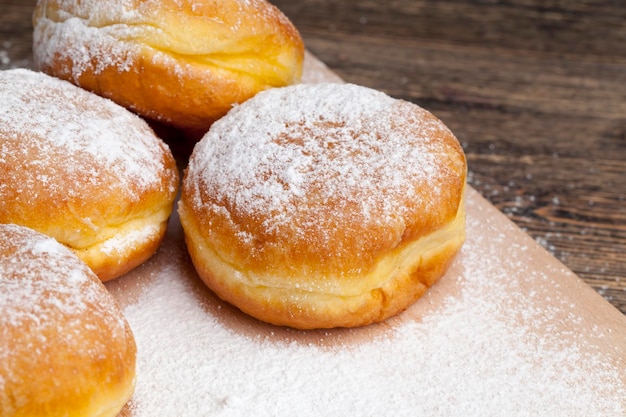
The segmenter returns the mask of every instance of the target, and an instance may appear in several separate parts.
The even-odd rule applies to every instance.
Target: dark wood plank
[[[0,69],[19,67],[30,67],[32,64],[32,22],[31,18],[34,2],[26,1],[4,0],[0,0]]]

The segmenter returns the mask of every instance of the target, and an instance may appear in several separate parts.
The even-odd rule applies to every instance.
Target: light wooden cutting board
[[[198,279],[186,252],[178,216],[173,215],[165,242],[154,258],[128,275],[106,284],[110,291],[117,297],[135,334],[138,346],[137,389],[121,416],[163,417],[208,416],[303,416],[397,416],[408,415],[449,416],[626,416],[626,317],[534,241],[470,187],[467,196],[467,241],[450,270],[426,295],[404,313],[385,322],[363,328],[316,331],[300,331],[272,326],[256,321],[216,298]],[[342,81],[309,53],[306,58],[304,82]]]

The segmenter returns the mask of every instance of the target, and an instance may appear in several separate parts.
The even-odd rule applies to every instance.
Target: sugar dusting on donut
[[[196,0],[150,0],[139,2],[128,0],[107,1],[103,8],[101,0],[72,1],[58,0],[59,7],[55,15],[45,15],[41,18],[46,24],[36,25],[34,33],[34,56],[36,66],[54,61],[60,51],[71,60],[71,78],[77,81],[85,71],[90,70],[97,74],[109,67],[121,72],[128,71],[137,61],[142,59],[142,48],[150,48],[155,60],[167,61],[175,73],[182,74],[188,70],[180,59],[180,55],[197,56],[221,53],[220,47],[239,30],[248,30],[249,25],[240,18],[246,14],[254,17],[256,25],[264,25],[265,30],[271,31],[276,20],[289,24],[288,20],[277,8],[262,0],[240,0],[224,3]],[[179,32],[173,33],[175,23],[169,20],[168,13],[174,12],[180,19],[187,15],[190,23],[193,19],[201,21],[212,15],[206,12],[217,7],[230,7],[230,11],[222,19],[213,19],[214,27],[220,29],[213,39],[197,39],[197,33],[185,33],[183,26]],[[231,50],[239,52],[238,46],[234,45]]]
[[[80,196],[85,183],[96,188],[104,183],[114,184],[113,188],[103,189],[103,193],[114,194],[123,190],[124,194],[139,199],[143,190],[159,187],[172,187],[176,184],[164,184],[159,174],[164,171],[163,156],[166,147],[154,135],[146,123],[134,115],[110,101],[93,95],[66,82],[43,74],[21,69],[0,72],[0,168],[4,174],[0,184],[0,199],[18,198],[30,198],[34,200],[39,197],[29,192],[34,184],[45,184],[49,193],[64,193],[71,197]]]
[[[234,217],[243,212],[248,215],[258,213],[265,216],[263,227],[269,234],[293,224],[299,225],[302,234],[309,234],[313,230],[346,230],[362,223],[386,225],[401,235],[405,229],[404,218],[419,215],[428,216],[438,211],[443,200],[459,201],[448,194],[458,192],[458,187],[452,191],[442,185],[452,166],[461,182],[464,169],[450,153],[451,143],[438,140],[444,132],[453,137],[442,123],[424,110],[371,89],[349,84],[317,84],[295,86],[263,92],[234,110],[226,117],[215,123],[211,130],[196,147],[188,169],[189,183],[213,196],[216,205],[229,204],[225,200],[234,199],[233,205],[225,208]],[[203,192],[197,191],[195,204],[199,210],[205,202],[199,197]],[[304,196],[309,206],[305,213],[299,202]],[[349,213],[349,218],[342,218],[342,213]]]
[[[119,340],[125,338],[126,322],[116,304],[90,269],[66,248],[53,239],[17,225],[0,225],[0,343],[0,394],[4,386],[12,383],[12,367],[24,352],[26,348],[33,362],[38,361],[39,355],[47,355],[47,346],[66,348],[78,357],[89,357],[106,352],[106,340]],[[100,322],[102,350],[91,338],[97,330],[94,326],[95,321]]]

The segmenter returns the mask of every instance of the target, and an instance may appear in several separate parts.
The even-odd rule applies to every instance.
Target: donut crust
[[[144,262],[155,253],[164,237],[179,185],[179,174],[173,155],[165,143],[156,137],[145,121],[115,103],[48,75],[20,69],[0,72],[0,200],[0,222],[24,225],[55,238],[73,251],[104,281],[118,277]]]
[[[186,213],[185,205],[180,205],[180,215],[185,217],[185,241],[196,270],[201,278],[218,296],[251,316],[268,323],[302,329],[309,329],[362,326],[387,319],[400,313],[422,296],[426,290],[437,282],[449,267],[464,241],[465,212],[462,204],[456,218],[444,229],[403,248],[393,251],[379,260],[376,268],[369,273],[353,274],[348,278],[341,276],[343,289],[346,295],[325,293],[297,289],[298,283],[324,282],[339,279],[335,276],[310,273],[301,275],[295,283],[286,284],[287,280],[278,273],[272,277],[274,286],[270,286],[266,275],[256,284],[254,283],[255,271],[249,271],[225,261],[204,240],[199,227],[192,215]],[[352,285],[362,288],[360,294],[349,289]]]
[[[202,1],[153,0],[77,1],[40,0],[34,12],[34,62],[37,69],[70,81],[86,89],[111,99],[143,116],[187,130],[205,132],[213,121],[225,114],[234,104],[242,102],[264,89],[297,83],[301,77],[304,52],[302,39],[293,24],[274,6],[264,0],[240,1],[236,0]]]
[[[0,333],[0,415],[6,417],[116,417],[133,393],[135,385],[136,347],[132,332],[115,300],[93,272],[69,250],[53,239],[23,226],[1,224],[0,229]]]
[[[358,86],[337,84],[309,86],[301,85],[261,93],[222,118],[196,146],[184,178],[179,213],[190,255],[200,277],[216,294],[251,315],[266,322],[303,329],[360,326],[384,320],[407,308],[445,273],[465,239],[465,211],[463,199],[467,168],[464,152],[454,135],[433,115],[415,105]]]

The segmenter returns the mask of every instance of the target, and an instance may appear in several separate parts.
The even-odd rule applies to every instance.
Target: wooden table
[[[463,144],[469,160],[471,185],[615,306],[626,314],[626,25],[626,3],[569,1],[557,6],[539,0],[505,2],[400,0],[396,1],[273,0],[299,28],[308,48],[346,81],[381,89],[393,96],[410,100],[432,111],[452,129]],[[34,1],[0,0],[0,69],[31,66],[31,15]]]

